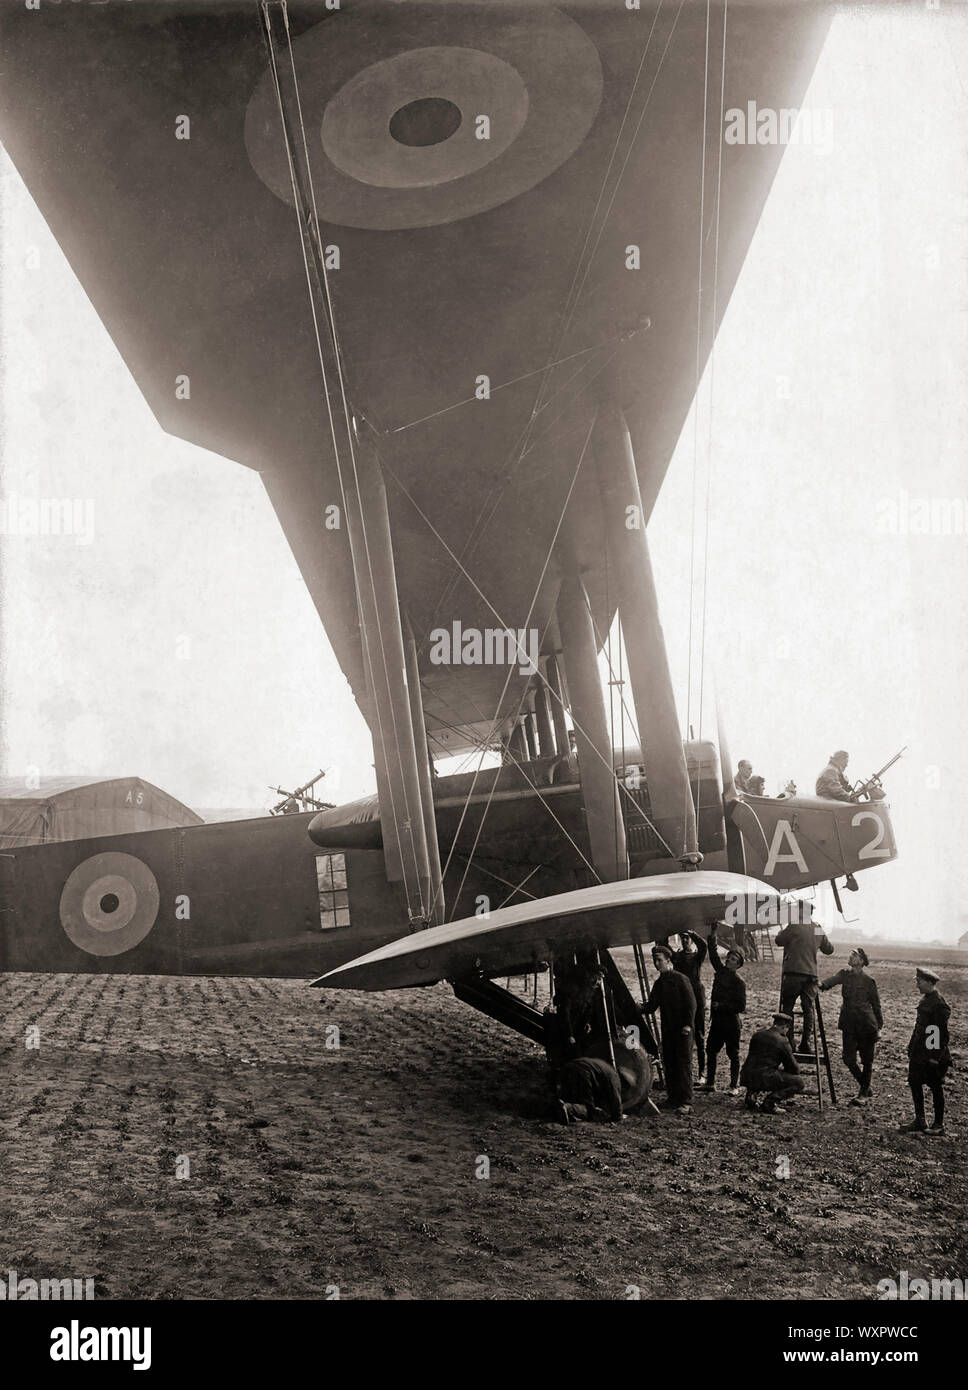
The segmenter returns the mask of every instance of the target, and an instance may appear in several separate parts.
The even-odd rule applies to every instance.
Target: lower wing
[[[313,982],[316,986],[378,990],[415,986],[474,974],[497,975],[510,966],[549,960],[575,951],[620,946],[659,939],[688,930],[703,930],[711,923],[723,919],[730,904],[754,892],[759,900],[779,900],[776,891],[744,875],[713,870],[656,875],[611,883],[552,896],[439,926],[403,937],[333,969]]]

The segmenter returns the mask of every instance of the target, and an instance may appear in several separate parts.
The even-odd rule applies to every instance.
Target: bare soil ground
[[[833,1064],[843,1103],[820,1114],[808,1095],[788,1115],[756,1116],[725,1094],[697,1097],[694,1115],[563,1129],[542,1119],[546,1067],[537,1048],[456,1001],[448,987],[375,995],[314,991],[299,982],[94,976],[0,975],[4,1088],[0,1150],[0,1277],[94,1277],[97,1298],[325,1298],[335,1285],[341,1298],[622,1299],[634,1285],[644,1298],[874,1298],[881,1277],[968,1275],[965,1211],[965,1044],[968,968],[945,964],[940,988],[954,1010],[948,1135],[941,1138],[899,1135],[895,1125],[910,1114],[904,1054],[916,1003],[912,965],[873,959],[887,1023],[876,1063],[874,1105],[866,1112],[845,1106],[855,1089],[838,1059]],[[779,965],[747,966],[750,1003],[744,1038],[776,1007]],[[836,999],[828,994],[824,1013],[835,1046]],[[340,1047],[326,1048],[326,1024],[339,1025]]]

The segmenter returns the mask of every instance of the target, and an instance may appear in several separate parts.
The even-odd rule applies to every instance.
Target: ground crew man
[[[849,954],[848,967],[820,983],[821,992],[839,985],[842,989],[842,1005],[838,1026],[842,1033],[843,1063],[860,1086],[859,1095],[849,1103],[853,1105],[866,1105],[872,1095],[870,1086],[873,1062],[878,1036],[884,1025],[876,982],[863,972],[870,962],[864,950],[858,947]],[[861,1065],[856,1064],[859,1054]]]
[[[706,995],[701,979],[701,968],[706,958],[707,948],[705,940],[697,934],[688,931],[681,934],[682,949],[672,954],[674,968],[689,980],[695,1000],[694,1038],[696,1050],[699,1082],[706,1080],[705,1070]]]
[[[914,1103],[915,1119],[899,1127],[902,1132],[924,1132],[928,1130],[925,1117],[924,1086],[928,1086],[932,1093],[934,1112],[930,1133],[937,1135],[945,1133],[943,1079],[951,1063],[948,1023],[951,1008],[937,990],[938,975],[926,967],[916,970],[916,983],[921,995],[918,1005],[915,1025],[908,1047],[909,1069],[908,1080]]]
[[[745,962],[742,952],[735,947],[728,948],[725,960],[721,957],[714,924],[708,939],[709,958],[714,971],[711,1001],[710,1025],[706,1049],[705,1085],[699,1088],[714,1092],[718,1054],[724,1046],[730,1063],[729,1095],[739,1095],[741,1016],[746,1006],[746,986],[739,973]]]
[[[748,1108],[771,1113],[786,1111],[784,1103],[803,1091],[805,1085],[798,1074],[799,1070],[786,1035],[788,1026],[792,1025],[792,1018],[784,1013],[776,1013],[770,1026],[753,1033],[740,1077],[741,1084],[747,1088],[746,1104]]]
[[[784,950],[781,981],[780,1011],[790,1016],[788,1036],[792,1047],[793,1041],[793,1026],[792,1009],[798,1000],[801,1004],[803,1019],[800,1051],[804,1053],[813,1051],[814,1019],[815,1015],[814,1000],[819,992],[816,961],[818,949],[825,954],[832,954],[834,949],[824,933],[822,927],[813,920],[809,904],[796,902],[790,906],[805,914],[804,920],[790,923],[778,933],[774,942]]]
[[[838,750],[832,754],[827,764],[818,777],[815,790],[818,797],[843,801],[853,801],[852,789],[844,774],[849,758],[848,751]]]
[[[608,1062],[594,1057],[579,1057],[566,1062],[561,1070],[558,1085],[557,1116],[562,1123],[567,1124],[582,1120],[601,1122],[617,1122],[623,1119],[621,1083],[618,1071]]]
[[[696,1004],[692,988],[687,977],[673,968],[673,951],[666,945],[657,945],[653,950],[653,961],[659,974],[651,989],[650,998],[642,1012],[654,1014],[658,1009],[661,1022],[661,1039],[667,1091],[666,1107],[682,1115],[691,1113],[693,1032]]]

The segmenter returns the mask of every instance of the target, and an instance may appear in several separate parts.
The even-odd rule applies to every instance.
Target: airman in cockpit
[[[832,754],[827,764],[816,781],[816,796],[841,801],[853,801],[851,785],[844,775],[849,756],[847,750],[838,750]]]

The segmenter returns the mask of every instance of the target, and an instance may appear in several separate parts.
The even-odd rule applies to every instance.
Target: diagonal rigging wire
[[[506,750],[508,760],[515,766],[528,786],[534,791],[542,805],[562,832],[565,838],[577,852],[593,875],[601,881],[600,877],[592,864],[558,817],[536,783],[532,781],[525,769],[523,762],[514,755],[513,751],[509,746]],[[491,800],[497,788],[497,776],[491,788],[478,831],[478,839],[483,826],[483,821],[490,807]],[[510,718],[514,721],[520,716],[529,692],[527,687],[522,694],[515,712]],[[472,701],[483,717],[485,717],[476,702]],[[542,642],[551,620],[550,618],[542,637]],[[473,848],[471,859],[467,860],[468,866],[473,860]]]
[[[595,422],[593,415],[585,441],[580,453],[551,542],[549,546],[527,615],[523,627],[527,628],[531,620],[555,547],[587,449]],[[476,848],[493,793],[493,787],[479,825],[471,853],[471,858]],[[509,666],[508,675],[497,704],[497,711],[500,709],[514,672],[514,666]],[[466,878],[466,868],[457,896],[459,898]],[[500,721],[496,716],[493,724],[495,729]]]
[[[478,542],[471,545],[466,543],[462,556],[458,557],[443,539],[398,478],[391,474],[398,485],[433,531],[455,564],[456,573],[438,600],[434,610],[434,619],[452,595],[462,574],[478,589],[463,561],[470,558]],[[608,366],[618,351],[617,347],[609,355],[595,370],[585,383],[573,393],[568,403],[532,443],[530,448],[524,451],[517,461],[518,463],[544,438],[551,433],[555,426],[568,412],[575,401],[590,387],[592,383]],[[546,409],[589,364],[585,364],[546,402],[542,409]],[[566,431],[566,438],[581,428],[580,424]],[[432,630],[434,624],[433,619],[430,625]],[[496,502],[491,514],[496,508]]]
[[[504,906],[517,892],[524,892],[525,896],[532,900],[537,900],[536,895],[525,891],[523,886],[543,865],[535,865],[531,871],[519,885],[515,885],[484,865],[479,859],[477,865],[477,869],[513,891],[503,901],[500,906]],[[458,857],[466,861],[466,856],[458,855]]]
[[[622,339],[626,335],[616,334],[612,338],[579,350],[552,363],[525,373],[519,376],[488,388],[491,396],[500,391],[527,380],[534,376],[587,355]],[[472,395],[429,414],[395,427],[388,433],[398,434],[446,414],[467,404],[473,403],[479,399],[476,395]],[[579,368],[575,375],[583,369]]]
[[[500,626],[507,628],[505,620],[452,550],[433,523],[392,470],[387,466],[387,473],[410,503],[478,595],[497,620]],[[572,714],[572,723],[577,730],[585,736],[596,757],[612,769],[593,741]],[[538,676],[550,694],[565,711],[567,707],[560,693],[554,689],[543,672],[539,668]],[[673,859],[677,856],[653,823],[646,816],[646,821]],[[620,794],[624,794],[634,808],[636,814],[645,816],[642,809],[634,799],[628,789],[619,783]],[[492,734],[487,737],[492,737],[498,720],[492,724]],[[503,702],[503,691],[500,698]]]

